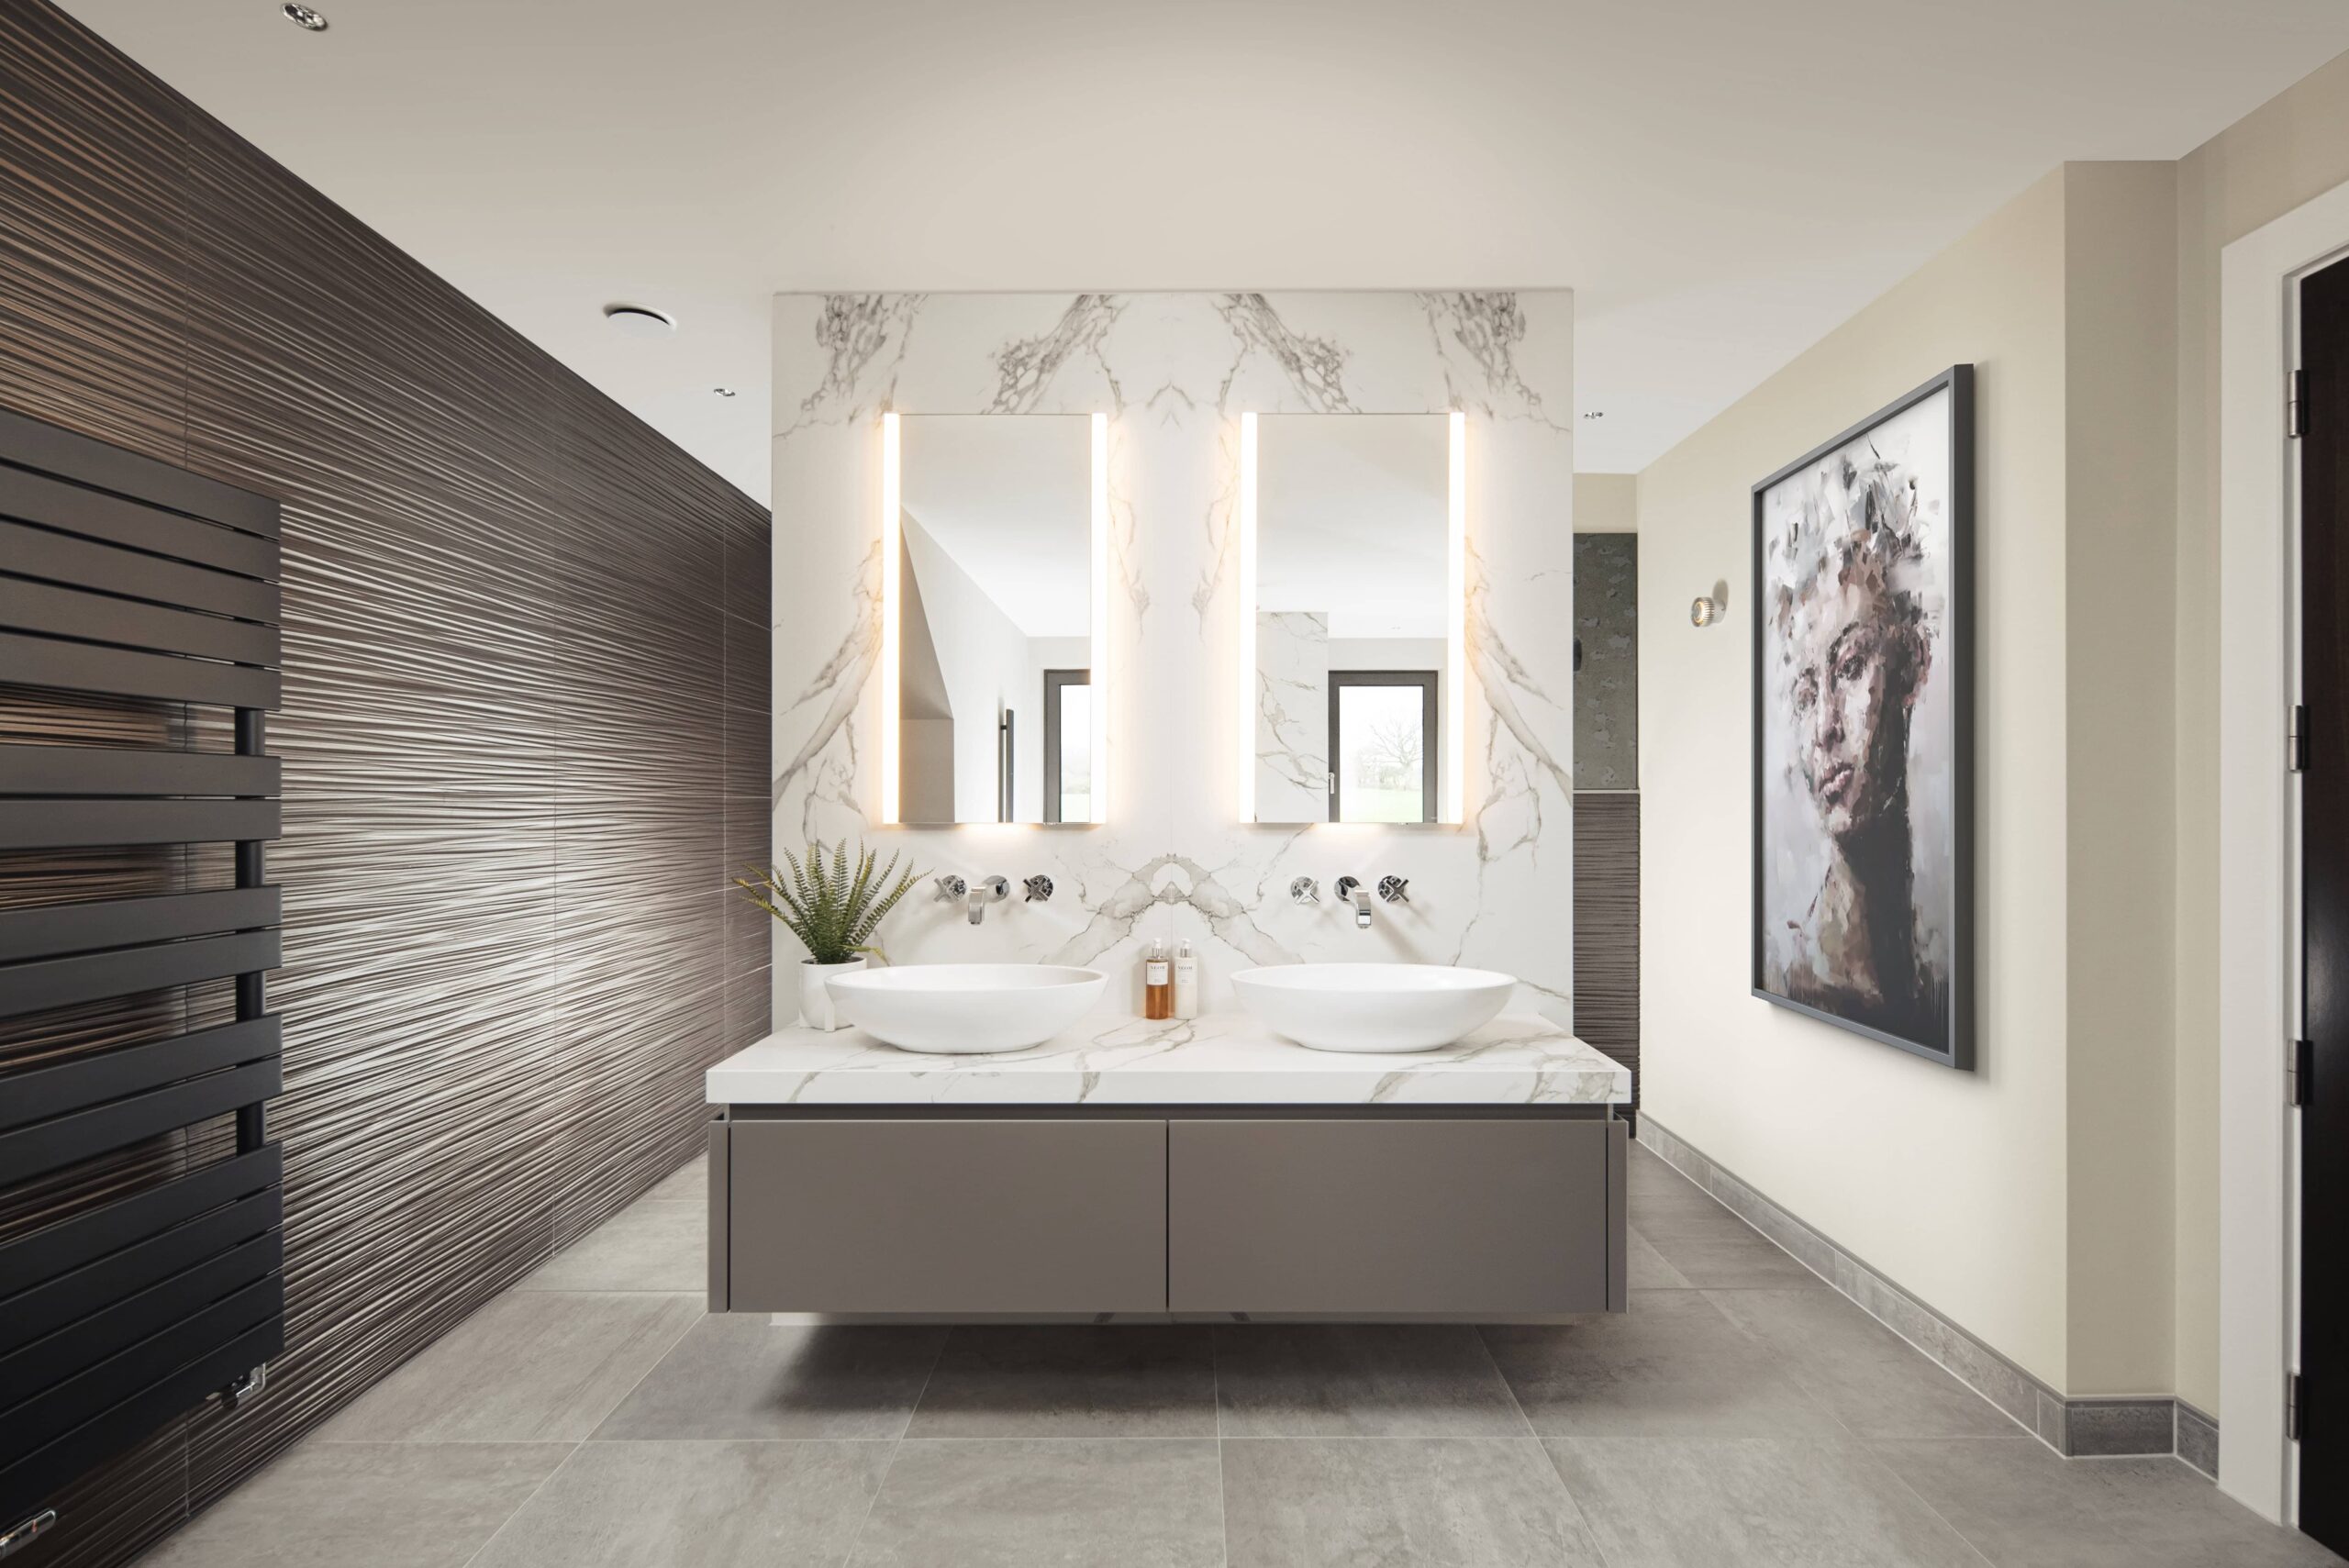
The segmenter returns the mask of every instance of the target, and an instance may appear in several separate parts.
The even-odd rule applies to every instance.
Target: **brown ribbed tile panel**
[[[1635,1105],[1639,1091],[1640,1029],[1640,796],[1636,792],[1576,792],[1574,806],[1574,1019],[1576,1035],[1632,1070]]]
[[[0,6],[0,403],[280,498],[284,510],[285,704],[268,734],[284,766],[286,837],[269,852],[270,878],[285,887],[286,963],[269,991],[286,1025],[285,1091],[270,1114],[285,1151],[287,1347],[264,1396],[228,1418],[207,1407],[61,1498],[65,1525],[9,1568],[117,1564],[228,1488],[549,1254],[672,1170],[703,1141],[702,1069],[768,1029],[767,930],[728,898],[725,867],[766,854],[769,522],[758,508],[412,261],[44,3]],[[0,903],[213,884],[227,869],[218,854],[80,851],[0,863]],[[224,745],[215,715],[73,703],[0,687],[0,729],[17,741]],[[49,1221],[221,1150],[219,1128],[0,1193],[0,1235]],[[220,1006],[217,993],[17,1020],[0,1040],[0,1067],[164,1034]]]

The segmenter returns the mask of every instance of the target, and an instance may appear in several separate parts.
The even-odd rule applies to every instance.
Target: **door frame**
[[[2283,420],[2287,372],[2298,367],[2297,282],[2349,252],[2349,182],[2224,247],[2221,254],[2220,470],[2219,923],[2221,1489],[2273,1521],[2297,1523],[2297,1445],[2285,1436],[2286,1377],[2298,1362],[2299,1123],[2286,1104],[2286,1051],[2300,1018],[2299,795],[2284,767],[2289,707],[2299,691],[2298,472]]]

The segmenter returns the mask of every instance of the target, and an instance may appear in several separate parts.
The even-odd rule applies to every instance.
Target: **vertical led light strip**
[[[1237,613],[1241,623],[1236,688],[1238,819],[1243,823],[1255,821],[1255,747],[1256,743],[1258,423],[1255,412],[1244,412],[1241,417]]]
[[[1109,771],[1108,754],[1109,672],[1110,554],[1108,471],[1108,415],[1097,411],[1091,416],[1091,608],[1088,688],[1091,733],[1089,794],[1092,823],[1106,824]]]
[[[901,554],[900,428],[898,414],[891,410],[882,416],[881,530],[882,571],[881,729],[878,751],[881,778],[881,823],[896,824],[900,815],[900,686]]]
[[[1442,762],[1438,817],[1442,823],[1458,824],[1464,820],[1464,718],[1466,584],[1466,425],[1464,412],[1453,411],[1449,416],[1446,667],[1442,696]]]

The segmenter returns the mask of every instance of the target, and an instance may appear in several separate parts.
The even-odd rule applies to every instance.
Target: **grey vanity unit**
[[[1404,1056],[1337,1055],[1288,1045],[1244,1018],[1090,1024],[1042,1047],[1004,1055],[956,1057],[905,1053],[854,1032],[783,1031],[710,1069],[710,1295],[712,1310],[958,1319],[1130,1317],[1501,1320],[1625,1308],[1627,1128],[1613,1110],[1631,1097],[1627,1072],[1543,1019],[1508,1015],[1445,1051]]]

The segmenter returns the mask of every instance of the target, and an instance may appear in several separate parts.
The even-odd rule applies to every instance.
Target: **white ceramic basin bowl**
[[[840,1013],[854,1025],[892,1046],[924,1053],[985,1053],[1016,1051],[1045,1042],[1070,1027],[1097,1003],[1108,981],[1101,972],[1074,967],[1015,963],[967,963],[886,967],[830,976],[825,983]]]
[[[1231,978],[1243,1005],[1279,1036],[1316,1050],[1355,1052],[1404,1052],[1433,1050],[1450,1044],[1490,1021],[1506,1006],[1516,983],[1511,975],[1486,970],[1401,963],[1305,963],[1245,970]]]

